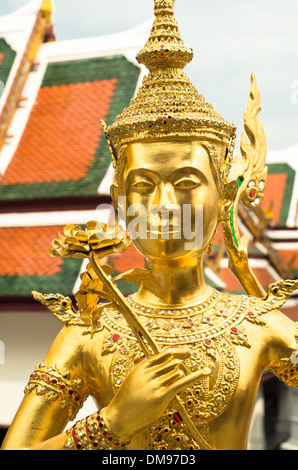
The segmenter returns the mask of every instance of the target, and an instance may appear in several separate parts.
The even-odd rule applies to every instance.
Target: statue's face
[[[170,141],[166,142],[134,143],[128,145],[119,183],[120,194],[126,207],[126,223],[128,230],[132,235],[134,245],[146,258],[155,259],[177,259],[187,256],[197,256],[206,250],[217,223],[218,213],[219,196],[213,177],[208,155],[198,141]]]

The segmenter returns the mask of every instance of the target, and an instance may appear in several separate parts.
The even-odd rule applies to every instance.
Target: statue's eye
[[[153,183],[147,180],[140,180],[133,183],[132,182],[132,187],[139,190],[146,191],[152,189],[153,185]]]
[[[180,189],[193,189],[199,186],[200,184],[200,182],[198,180],[189,178],[182,178],[175,182],[175,187],[177,187]]]

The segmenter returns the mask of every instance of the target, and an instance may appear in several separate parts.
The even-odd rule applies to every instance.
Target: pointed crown
[[[145,65],[149,71],[148,75],[144,77],[142,85],[135,96],[121,114],[117,116],[114,123],[104,130],[111,150],[114,154],[114,166],[116,166],[117,152],[120,146],[135,141],[150,141],[154,140],[196,138],[223,144],[228,147],[235,134],[235,126],[225,121],[221,115],[214,110],[212,104],[206,102],[204,96],[198,93],[197,89],[190,81],[187,75],[183,70],[193,57],[193,50],[186,48],[181,38],[173,10],[174,0],[155,0],[154,12],[155,18],[149,39],[136,58],[139,63]]]

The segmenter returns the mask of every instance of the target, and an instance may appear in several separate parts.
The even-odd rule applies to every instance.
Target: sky
[[[191,80],[205,97],[223,116],[226,120],[236,122],[238,139],[243,129],[242,117],[249,95],[251,73],[255,73],[261,96],[262,112],[258,115],[265,129],[268,150],[283,150],[298,144],[298,0],[212,0],[205,2],[198,0],[175,0],[175,14],[179,25],[181,36],[186,46],[194,49],[194,59],[185,70]],[[153,17],[153,0],[52,0],[55,8],[53,18],[57,40],[91,37],[121,32],[144,23]],[[0,15],[8,14],[27,4],[29,0],[0,0]]]

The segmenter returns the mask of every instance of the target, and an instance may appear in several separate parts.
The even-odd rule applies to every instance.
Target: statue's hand
[[[106,422],[112,433],[122,439],[127,439],[137,432],[149,426],[155,422],[163,412],[176,394],[182,391],[188,386],[198,381],[211,373],[210,369],[206,369],[187,375],[185,369],[183,362],[189,356],[189,352],[182,349],[171,348],[151,358],[145,360],[135,367],[125,380],[110,404],[102,410]]]
[[[247,294],[256,296],[257,297],[263,297],[266,293],[253,272],[250,268],[248,258],[248,254],[249,234],[244,234],[241,238],[239,233],[237,221],[239,201],[237,198],[239,195],[237,191],[237,181],[232,181],[226,185],[224,194],[221,203],[221,217],[222,229],[225,241],[225,245],[227,250],[228,260],[228,265],[230,270],[238,280]]]

